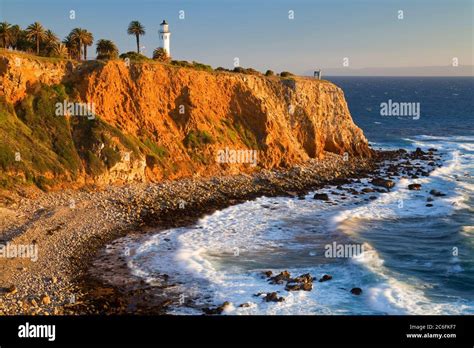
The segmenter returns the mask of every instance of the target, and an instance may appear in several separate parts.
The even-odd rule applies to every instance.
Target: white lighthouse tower
[[[168,56],[170,56],[170,37],[171,33],[170,33],[168,24],[165,19],[160,25],[160,33],[159,31],[160,37],[161,47],[166,51]]]

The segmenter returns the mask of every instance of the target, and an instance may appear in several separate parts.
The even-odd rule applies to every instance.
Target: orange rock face
[[[34,93],[34,88],[39,84],[69,83],[76,89],[78,101],[94,103],[96,115],[109,124],[120,129],[123,133],[154,144],[166,151],[166,157],[159,166],[147,165],[143,167],[144,175],[150,180],[156,180],[194,175],[214,175],[252,171],[258,168],[286,167],[313,158],[322,158],[325,151],[352,156],[370,156],[371,152],[362,131],[353,122],[341,89],[328,81],[305,78],[284,79],[222,72],[208,72],[156,63],[144,63],[127,65],[121,61],[112,61],[102,64],[90,62],[79,65],[62,61],[53,63],[22,60],[21,66],[14,66],[14,56],[4,54],[0,59],[0,93],[8,103],[16,103],[29,93]],[[218,153],[226,149],[231,151],[256,150],[257,167],[240,161],[218,161]]]

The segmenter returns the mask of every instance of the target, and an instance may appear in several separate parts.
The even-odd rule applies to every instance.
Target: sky
[[[242,67],[252,67],[258,70],[290,71],[299,74],[306,74],[316,69],[327,71],[366,71],[368,75],[375,68],[379,73],[401,71],[407,67],[450,67],[455,57],[460,65],[473,65],[473,6],[474,0],[117,0],[0,0],[0,20],[25,27],[37,20],[63,38],[75,27],[85,28],[92,32],[95,39],[110,39],[116,43],[121,53],[136,50],[135,38],[126,34],[128,23],[133,20],[138,20],[146,27],[146,35],[141,39],[145,55],[151,56],[153,49],[159,46],[158,29],[163,18],[169,22],[171,34],[171,53],[174,59],[202,62],[217,67],[233,68],[236,57]],[[431,75],[437,75],[436,69],[428,69]],[[75,11],[75,19],[70,18],[70,10]],[[399,19],[399,11],[403,11],[403,19]]]

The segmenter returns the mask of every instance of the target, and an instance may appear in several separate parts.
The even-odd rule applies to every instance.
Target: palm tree
[[[39,54],[41,41],[43,41],[45,37],[45,32],[43,27],[39,22],[35,22],[27,27],[26,31],[27,33],[27,38],[31,40],[35,40],[36,44],[36,52],[38,56]]]
[[[140,35],[145,35],[145,27],[138,21],[131,21],[128,27],[127,33],[130,35],[135,35],[136,37],[137,49],[137,53],[140,53],[140,48],[139,39]]]
[[[93,34],[89,32],[86,30],[82,40],[83,46],[84,60],[87,60],[87,46],[92,46],[92,45],[94,41]]]
[[[52,51],[52,55],[53,57],[62,58],[67,58],[69,54],[69,53],[68,49],[64,43],[59,43],[57,44],[56,44]]]
[[[163,62],[168,62],[170,59],[167,52],[164,48],[160,47],[158,48],[156,48],[153,52],[153,59]]]
[[[71,31],[70,36],[71,34],[71,39],[77,41],[77,42],[81,51],[82,48],[84,59],[85,61],[87,58],[87,46],[91,46],[92,45],[94,40],[93,37],[92,33],[89,32],[85,29],[80,28],[76,28]],[[80,60],[80,56],[79,54],[79,58]]]
[[[98,40],[96,45],[97,59],[116,59],[118,56],[118,49],[116,45],[110,40],[100,39],[102,40]]]
[[[70,33],[72,41],[76,41],[76,42],[79,47],[79,52],[80,50],[79,56],[79,60],[81,60],[81,55],[83,43],[83,40],[87,31],[85,29],[79,28],[74,28]]]
[[[79,43],[72,37],[72,33],[71,33],[61,42],[65,45],[68,50],[70,58],[75,59],[80,59],[81,50],[80,49]]]
[[[9,23],[5,22],[1,22],[0,25],[0,45],[2,48],[6,48],[10,45],[11,35],[11,26]]]
[[[13,49],[17,49],[19,41],[21,40],[22,31],[19,25],[13,25],[10,29],[9,31],[10,35],[10,45]]]
[[[21,50],[27,52],[33,52],[35,44],[29,39],[28,39],[26,30],[20,30],[17,40],[16,45],[16,49]]]
[[[45,47],[49,54],[50,53],[51,53],[54,48],[59,44],[59,40],[57,36],[49,29],[45,31],[45,35],[44,40]]]

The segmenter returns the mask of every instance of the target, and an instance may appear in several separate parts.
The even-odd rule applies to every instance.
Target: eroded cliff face
[[[65,76],[71,74],[77,64],[71,61],[39,58],[27,54],[15,53],[8,53],[5,51],[0,51],[0,96],[4,96],[6,101],[11,103],[15,103],[25,98],[28,93],[34,93],[40,88],[42,84],[52,85],[61,83]]]
[[[126,64],[121,61],[76,63],[61,61],[52,62],[35,60],[22,56],[20,65],[13,54],[2,54],[0,58],[0,94],[6,104],[14,104],[17,113],[22,114],[18,108],[28,96],[35,95],[45,85],[66,85],[67,97],[62,94],[55,95],[56,99],[66,98],[71,101],[94,103],[96,119],[82,120],[79,127],[71,115],[67,117],[73,144],[77,151],[80,164],[77,174],[73,179],[61,172],[62,177],[77,181],[105,183],[169,179],[195,175],[215,175],[253,171],[262,168],[285,167],[314,158],[322,158],[325,151],[352,156],[370,156],[371,152],[362,131],[353,123],[341,89],[329,82],[305,78],[284,79],[222,72],[207,72],[156,63]],[[218,154],[226,150],[256,150],[256,166],[250,163],[231,163],[219,160]],[[110,164],[96,174],[88,170],[88,158]],[[86,123],[104,122],[103,132],[92,132],[85,138],[84,127],[92,127]],[[120,157],[111,163],[107,162],[114,152]],[[19,119],[28,127],[27,117],[19,115]],[[104,154],[104,142],[108,145]]]

